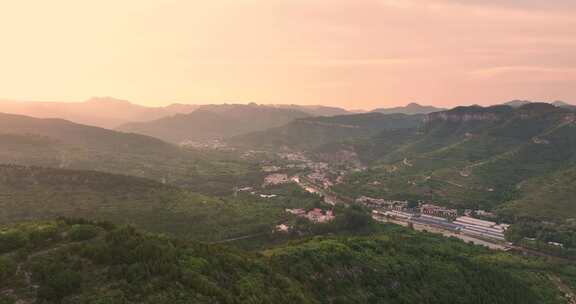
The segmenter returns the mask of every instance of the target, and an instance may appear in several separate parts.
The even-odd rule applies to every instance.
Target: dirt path
[[[219,244],[231,242],[239,240],[241,240],[253,238],[260,236],[265,235],[265,233],[257,233],[259,234],[254,234],[237,237],[228,239],[221,240],[219,241],[211,242],[208,244]]]

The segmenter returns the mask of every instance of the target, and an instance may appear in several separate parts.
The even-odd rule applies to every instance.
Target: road
[[[334,205],[342,203],[345,204],[344,200],[340,199],[336,194],[316,184],[309,180],[305,177],[299,176],[295,181],[301,188],[310,193],[319,195],[324,198],[324,202],[330,205]]]

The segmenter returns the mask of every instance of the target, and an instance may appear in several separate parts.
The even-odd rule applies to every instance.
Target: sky
[[[472,104],[493,104],[515,99],[576,101],[576,0],[209,0],[17,0],[0,0],[0,99],[79,101],[95,96],[112,96],[147,105],[162,105],[174,102],[206,104],[211,103],[236,102],[320,104],[364,109],[400,105],[412,102],[445,106]]]

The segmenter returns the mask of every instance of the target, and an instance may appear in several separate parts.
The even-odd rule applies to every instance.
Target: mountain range
[[[427,114],[440,111],[446,110],[447,109],[431,106],[427,106],[421,105],[417,103],[410,103],[405,106],[390,108],[378,108],[371,111],[373,112],[377,112],[385,114],[396,114],[396,113],[412,115],[417,114]]]
[[[499,209],[502,213],[528,216],[533,218],[562,219],[573,218],[576,214],[575,205],[570,202],[573,173],[576,163],[576,113],[547,103],[531,103],[515,108],[508,106],[478,107],[458,107],[451,110],[429,114],[419,128],[396,133],[384,132],[374,137],[356,143],[353,149],[370,168],[368,172],[351,178],[348,186],[343,186],[342,192],[392,197],[412,196],[419,199],[440,201],[461,208]],[[555,190],[555,200],[537,200],[536,198],[549,197],[551,189]],[[509,207],[517,212],[509,212]]]
[[[148,107],[135,104],[128,101],[116,99],[108,97],[96,97],[83,102],[36,102],[0,100],[0,112],[24,115],[40,118],[59,118],[69,120],[78,123],[108,128],[113,128],[125,123],[135,121],[146,121],[160,118],[178,113],[188,113],[194,111],[198,106],[194,105],[174,104],[164,107]]]
[[[124,124],[134,122],[147,122],[170,116],[177,114],[185,114],[190,113],[201,107],[201,105],[196,105],[179,103],[175,103],[165,106],[152,107],[139,105],[128,101],[109,97],[94,97],[83,102],[16,101],[12,100],[0,100],[0,112],[23,115],[40,118],[59,118],[69,120],[78,123],[112,129]],[[267,105],[268,107],[280,109],[284,109],[304,112],[312,116],[328,116],[350,114],[347,110],[341,108],[316,105]],[[215,108],[207,104],[204,109],[211,108]]]
[[[200,140],[219,139],[281,126],[299,118],[307,117],[311,115],[302,111],[289,108],[278,108],[262,105],[250,104],[248,105],[212,105],[202,106],[192,113],[175,115],[147,122],[129,123],[122,125],[117,129],[126,132],[132,132],[152,136],[176,143]]]

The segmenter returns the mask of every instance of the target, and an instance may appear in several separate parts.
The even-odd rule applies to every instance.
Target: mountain
[[[119,132],[101,128],[77,124],[61,119],[41,119],[18,115],[0,113],[0,163],[42,166],[69,169],[92,170],[151,178],[155,180],[178,184],[188,187],[196,187],[218,191],[230,191],[238,179],[252,180],[253,170],[252,165],[229,157],[220,159],[217,153],[205,154],[188,150],[148,136]]]
[[[351,112],[345,109],[337,107],[333,107],[317,105],[269,105],[276,108],[284,109],[288,109],[300,111],[304,112],[312,116],[332,116],[352,114]]]
[[[130,150],[144,149],[149,150],[175,150],[173,146],[158,139],[150,137],[134,134],[128,134],[114,131],[102,128],[78,124],[62,119],[42,119],[19,115],[0,113],[0,130],[1,134],[38,135],[51,138],[57,140],[62,143],[81,146],[91,149],[104,150],[115,152]]]
[[[371,111],[385,114],[389,114],[398,113],[411,115],[418,114],[426,114],[445,110],[445,109],[432,106],[424,106],[417,103],[410,103],[407,105],[402,107],[386,108],[378,108]]]
[[[356,155],[368,170],[347,175],[343,183],[335,186],[332,190],[352,199],[365,196],[397,200],[427,201],[461,210],[472,209],[493,211],[498,220],[513,224],[507,236],[510,241],[517,242],[534,241],[524,245],[541,250],[555,250],[547,247],[548,242],[562,243],[565,249],[562,254],[573,255],[576,247],[576,228],[574,221],[576,210],[573,199],[576,174],[576,112],[546,103],[530,103],[515,108],[503,105],[488,107],[458,107],[451,110],[428,114],[422,127],[416,132],[383,132],[370,138],[359,139],[323,153],[332,153],[334,159],[343,151]]]
[[[575,110],[576,106],[565,102],[563,101],[543,102],[532,101],[528,100],[515,100],[507,102],[503,104],[509,106],[516,108],[529,104],[534,103],[549,103],[553,105],[561,108],[565,108]]]
[[[289,109],[283,109],[254,104],[242,105],[232,104],[234,105],[212,105],[202,106],[192,113],[175,115],[148,122],[123,124],[118,130],[143,134],[156,137],[170,142],[179,143],[189,140],[200,140],[219,139],[267,129],[283,125],[295,119],[311,116],[305,112]]]
[[[0,227],[0,301],[7,303],[275,303],[283,304],[300,303],[389,303],[532,304],[547,304],[566,303],[564,295],[556,285],[571,284],[576,278],[573,267],[551,266],[540,260],[491,251],[456,240],[398,229],[368,237],[319,237],[272,248],[263,252],[247,252],[227,247],[186,241],[143,232],[130,227],[83,220],[66,219],[58,221],[32,222]]]
[[[228,140],[229,144],[245,147],[254,147],[270,149],[294,149],[299,150],[314,149],[326,144],[344,142],[348,140],[356,138],[373,136],[385,130],[389,130],[408,129],[415,128],[421,124],[424,117],[420,115],[390,114],[373,113],[356,114],[327,117],[317,117],[297,119],[283,126],[266,130],[238,136]]]
[[[176,104],[165,107],[147,107],[134,104],[127,101],[106,97],[96,97],[83,102],[77,103],[55,102],[40,102],[10,101],[4,100],[0,101],[0,112],[24,115],[41,118],[59,118],[69,120],[78,123],[97,126],[107,128],[114,128],[124,123],[136,121],[146,121],[160,118],[178,113],[188,113],[193,111],[199,106],[191,105]]]
[[[416,198],[440,201],[461,208],[493,209],[519,197],[531,195],[529,186],[531,180],[551,174],[576,166],[576,113],[544,103],[530,103],[515,109],[508,106],[478,107],[459,107],[451,110],[427,115],[420,134],[392,137],[387,132],[356,144],[355,150],[369,165],[378,163],[378,168],[372,168],[370,174],[363,174],[360,180],[352,178],[349,186],[341,191],[348,193],[370,193],[385,197],[400,197],[413,194]],[[554,213],[550,218],[565,218],[576,217],[573,212],[560,212],[562,201],[547,201],[549,212],[532,209],[531,216]],[[379,187],[369,185],[376,180]],[[366,185],[351,189],[354,184]]]

